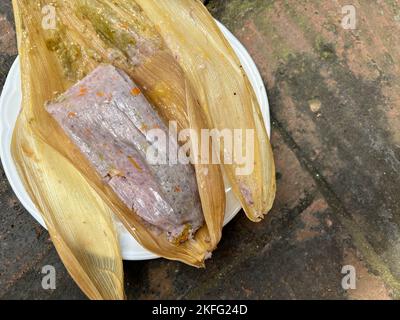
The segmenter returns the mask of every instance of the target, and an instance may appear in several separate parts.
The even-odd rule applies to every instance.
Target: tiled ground
[[[390,0],[365,1],[229,0],[210,0],[207,5],[211,12],[234,32],[248,49],[258,65],[269,92],[273,124],[273,143],[277,165],[278,193],[274,208],[266,220],[259,224],[252,224],[241,214],[225,228],[223,241],[204,270],[197,270],[179,263],[163,260],[125,263],[127,297],[134,299],[214,298],[297,299],[307,298],[366,299],[370,298],[387,299],[400,297],[400,124],[400,5]],[[0,168],[0,298],[47,299],[77,299],[84,298],[61,264],[48,236],[19,204]],[[1,0],[0,7],[0,80],[2,84],[16,53],[10,0]],[[57,290],[46,291],[41,288],[41,267],[48,264],[55,265],[57,272]],[[341,27],[342,6],[351,2],[356,8],[357,25],[355,30],[346,30]],[[357,273],[357,289],[345,291],[341,285],[343,265],[353,265]]]

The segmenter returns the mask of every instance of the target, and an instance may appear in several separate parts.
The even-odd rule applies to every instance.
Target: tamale
[[[67,176],[82,175],[90,186],[91,190],[100,196],[102,206],[115,213],[131,233],[144,247],[160,256],[170,259],[177,260],[199,267],[204,265],[204,260],[215,248],[220,239],[225,207],[225,192],[220,165],[195,165],[198,190],[203,210],[205,225],[196,234],[194,239],[178,246],[169,242],[167,238],[151,230],[111,191],[95,173],[93,169],[59,126],[47,113],[44,107],[46,102],[54,100],[61,92],[65,92],[74,84],[90,73],[101,63],[112,64],[127,73],[166,121],[176,120],[180,128],[206,128],[203,117],[189,117],[187,108],[188,104],[197,105],[191,87],[186,85],[183,71],[165,44],[155,27],[138,6],[125,7],[126,1],[35,1],[13,0],[20,20],[19,40],[23,75],[36,80],[33,87],[23,79],[23,92],[24,96],[23,109],[14,135],[13,152],[16,163],[27,189],[31,190],[33,200],[37,204],[39,198],[59,204],[58,185],[51,185],[51,191],[30,187],[39,177],[38,170],[29,167],[32,159],[19,151],[19,146],[30,136],[35,135],[49,150],[53,150],[58,156],[73,165],[67,171],[63,168],[57,168]],[[55,5],[57,17],[57,28],[53,30],[42,29],[41,8],[46,5]],[[88,207],[92,206],[91,200],[81,197],[80,203]],[[30,65],[35,65],[35,72],[30,74]],[[37,205],[41,211],[51,210]],[[30,128],[28,133],[20,128]],[[42,212],[43,216],[53,212]],[[64,205],[68,207],[68,198]]]
[[[167,146],[178,151],[177,142],[167,138],[165,146],[160,145],[155,151],[166,163],[148,163],[147,158],[147,151],[154,141],[148,134],[149,130],[160,130],[168,137],[168,128],[153,109],[136,85],[124,72],[110,65],[101,65],[53,102],[48,104],[46,108],[88,160],[106,184],[110,186],[127,207],[152,226],[167,233],[171,241],[176,242],[186,241],[204,224],[194,171],[191,165],[178,163],[171,164]]]
[[[13,0],[21,61],[23,99],[22,108],[13,137],[12,151],[19,173],[32,199],[42,214],[58,252],[66,267],[81,288],[90,298],[99,299],[123,298],[122,265],[117,238],[112,221],[114,213],[141,245],[160,256],[199,267],[204,266],[204,261],[220,242],[225,208],[225,192],[221,166],[217,164],[196,163],[194,167],[205,224],[199,229],[194,238],[179,245],[170,242],[167,236],[153,230],[109,187],[59,124],[46,110],[45,106],[95,70],[102,63],[119,68],[134,81],[165,122],[176,121],[179,129],[190,128],[198,133],[205,128],[256,130],[254,172],[248,176],[235,175],[236,165],[222,165],[236,194],[250,219],[258,221],[271,207],[275,190],[272,152],[254,93],[235,55],[210,16],[198,1],[171,0],[167,1],[78,0],[74,1],[50,0]],[[46,6],[55,7],[56,29],[44,29],[42,9]],[[120,174],[111,167],[110,176]],[[223,147],[210,151],[222,152]]]

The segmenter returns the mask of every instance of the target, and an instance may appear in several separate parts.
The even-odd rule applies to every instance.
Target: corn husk
[[[23,89],[23,109],[18,119],[14,133],[12,151],[19,172],[32,199],[42,214],[53,242],[62,260],[71,275],[86,295],[93,299],[124,299],[123,280],[123,269],[119,246],[112,218],[112,213],[82,175],[73,167],[71,163],[48,144],[38,133],[37,126],[44,127],[49,131],[54,130],[54,126],[43,111],[43,101],[52,97],[54,91],[65,89],[66,85],[58,70],[53,57],[49,55],[38,39],[35,19],[41,18],[34,11],[27,13],[28,6],[14,0],[14,9],[17,27]]]
[[[220,239],[225,208],[225,193],[221,169],[219,165],[195,165],[196,174],[206,225],[196,233],[195,238],[178,246],[170,243],[165,235],[149,230],[135,214],[123,204],[109,188],[105,186],[86,160],[45,110],[44,105],[89,73],[101,63],[111,63],[127,72],[143,91],[166,121],[176,120],[180,128],[192,128],[197,131],[206,126],[206,121],[199,109],[192,86],[187,83],[183,72],[153,24],[133,2],[121,1],[79,0],[75,1],[25,0],[14,0],[21,68],[23,97],[22,110],[15,129],[12,146],[12,153],[22,180],[32,199],[43,216],[57,250],[66,267],[81,288],[90,298],[97,299],[123,298],[122,263],[112,217],[114,213],[139,243],[149,250],[165,258],[176,260],[198,267],[204,266],[204,261],[216,247]],[[57,22],[55,30],[43,28],[43,8],[47,5],[55,6]],[[151,52],[130,53],[139,39],[152,46]]]
[[[143,92],[164,119],[177,121],[179,129],[190,128],[198,133],[205,128],[256,129],[255,158],[255,169],[250,176],[239,176],[235,174],[236,165],[224,165],[223,169],[228,177],[233,189],[251,220],[258,222],[271,207],[275,191],[274,168],[271,149],[255,95],[233,51],[202,4],[197,1],[173,0],[143,0],[133,1],[89,0],[64,1],[60,0],[13,0],[16,19],[21,66],[23,97],[22,108],[13,137],[12,151],[19,173],[32,199],[43,216],[57,250],[66,267],[83,291],[92,299],[123,299],[122,262],[116,233],[112,220],[114,214],[120,219],[131,234],[147,249],[163,257],[198,267],[204,266],[204,261],[220,242],[225,208],[225,193],[221,167],[217,165],[197,164],[195,169],[206,225],[197,232],[195,238],[178,246],[170,243],[165,235],[152,231],[105,186],[86,160],[44,109],[45,102],[52,100],[90,72],[101,63],[109,63],[125,71],[141,88]],[[57,19],[56,30],[43,28],[43,8],[47,5],[55,6]],[[251,202],[242,194],[243,186],[251,193]]]
[[[208,122],[208,126],[222,130],[227,129],[255,129],[254,154],[254,171],[248,175],[237,175],[238,163],[222,165],[235,194],[240,201],[249,219],[256,222],[260,221],[264,216],[271,209],[275,195],[275,169],[273,155],[257,100],[255,94],[238,58],[218,27],[210,14],[200,1],[194,0],[134,0],[140,6],[148,17],[157,25],[159,31],[169,48],[176,57],[188,80],[196,90],[196,97]],[[221,159],[225,155],[221,147]],[[246,154],[246,150],[242,150],[242,154]]]

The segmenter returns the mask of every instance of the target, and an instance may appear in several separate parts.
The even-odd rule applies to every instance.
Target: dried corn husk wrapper
[[[237,175],[239,163],[225,164],[224,168],[235,194],[239,199],[249,219],[256,222],[260,221],[264,216],[271,209],[275,195],[275,171],[273,155],[257,100],[254,92],[240,62],[208,11],[199,1],[189,0],[135,0],[141,7],[145,13],[156,25],[167,45],[176,57],[186,76],[196,90],[197,98],[210,127],[222,130],[227,129],[255,129],[254,154],[254,169],[251,174]],[[225,156],[221,147],[221,159]],[[242,154],[246,154],[250,150],[243,150]]]
[[[67,85],[53,56],[49,54],[39,35],[41,16],[37,6],[30,8],[27,0],[23,3],[15,1],[14,6],[20,56],[23,93],[23,108],[17,122],[13,137],[12,152],[21,177],[33,201],[41,212],[50,233],[53,242],[63,262],[71,275],[86,295],[93,299],[124,299],[123,280],[123,268],[118,241],[112,219],[112,212],[90,185],[83,175],[76,170],[70,162],[47,143],[44,136],[39,133],[46,131],[47,137],[57,130],[44,111],[43,102],[52,98],[54,92],[65,89]],[[57,141],[69,148],[64,138],[63,138]]]
[[[88,297],[94,299],[124,299],[122,261],[113,219],[114,214],[121,220],[132,235],[147,249],[163,257],[199,267],[204,266],[204,261],[215,248],[220,240],[225,208],[225,195],[221,165],[194,165],[206,224],[196,234],[195,238],[178,246],[170,243],[165,235],[152,231],[105,186],[86,160],[44,108],[46,101],[51,101],[102,63],[109,63],[125,71],[141,88],[143,92],[164,119],[177,121],[179,128],[191,128],[198,132],[204,128],[256,128],[255,169],[250,177],[237,177],[234,173],[235,165],[223,166],[235,192],[251,220],[258,221],[271,207],[275,188],[272,154],[255,96],[232,50],[201,3],[197,1],[138,1],[84,0],[68,1],[56,0],[13,0],[16,21],[21,67],[23,96],[22,111],[18,119],[13,138],[12,153],[25,186],[44,219],[56,248],[68,271]],[[205,55],[209,64],[205,70],[196,75],[194,58]],[[44,15],[51,15],[53,8],[56,20],[55,29],[47,27]],[[236,89],[238,100],[232,99],[227,93]],[[243,194],[243,190],[251,194],[251,202]],[[232,122],[226,124],[227,115],[233,116]]]

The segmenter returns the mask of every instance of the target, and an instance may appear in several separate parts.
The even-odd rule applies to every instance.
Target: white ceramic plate
[[[20,76],[19,59],[17,58],[11,68],[5,84],[3,90],[0,100],[0,139],[1,143],[0,154],[4,170],[11,186],[21,203],[34,218],[45,228],[45,224],[39,212],[28,195],[18,174],[11,155],[10,149],[13,130],[20,110],[21,102],[21,91]],[[269,107],[267,95],[261,76],[254,62],[244,47],[232,33],[228,29],[218,22],[220,28],[234,49],[240,60],[253,86],[260,104],[262,112],[268,132],[270,134],[270,120]],[[158,258],[157,256],[142,247],[131,235],[119,221],[116,222],[119,235],[122,254],[124,260],[144,260]],[[227,188],[227,202],[225,216],[225,225],[232,220],[241,208],[240,204],[233,194],[230,188]]]

